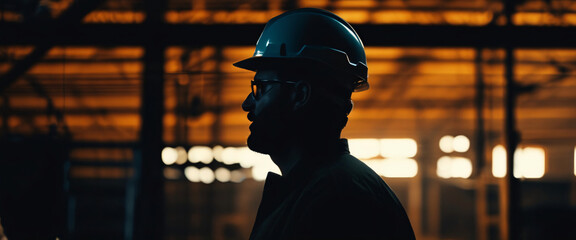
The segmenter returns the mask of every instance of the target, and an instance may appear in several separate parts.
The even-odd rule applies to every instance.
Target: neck
[[[302,149],[298,148],[291,148],[287,150],[287,151],[279,153],[270,154],[270,156],[273,162],[279,167],[281,171],[283,176],[287,176],[298,162],[303,161],[301,160],[305,158],[304,150],[303,152]]]
[[[274,163],[279,167],[281,171],[283,176],[287,176],[299,162],[306,161],[315,161],[313,160],[319,156],[316,155],[325,154],[331,152],[334,146],[338,140],[331,140],[329,141],[326,140],[322,141],[317,141],[313,142],[307,141],[298,141],[297,140],[295,144],[291,144],[282,150],[275,153],[271,153],[270,156]]]

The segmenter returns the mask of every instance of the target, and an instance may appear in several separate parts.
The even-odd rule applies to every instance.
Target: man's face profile
[[[248,112],[248,119],[252,122],[249,128],[251,132],[247,141],[249,148],[255,151],[268,154],[277,151],[282,142],[286,140],[287,135],[290,131],[291,107],[288,88],[292,82],[279,79],[278,71],[272,70],[262,70],[256,72],[252,85],[252,91],[245,100],[242,105],[243,110]]]

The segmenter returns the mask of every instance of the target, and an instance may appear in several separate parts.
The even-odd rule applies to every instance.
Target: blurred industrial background
[[[292,8],[315,7],[331,10],[352,24],[365,42],[371,90],[352,95],[355,105],[343,137],[350,138],[352,152],[376,170],[395,191],[410,215],[417,239],[572,239],[576,234],[576,0],[163,0],[0,0],[0,221],[9,239],[247,239],[257,210],[265,172],[275,169],[268,158],[245,149],[249,123],[240,105],[249,92],[252,73],[234,68],[231,63],[251,56],[260,32],[268,19]]]

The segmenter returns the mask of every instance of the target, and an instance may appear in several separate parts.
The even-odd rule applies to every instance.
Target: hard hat
[[[257,43],[253,57],[234,63],[234,66],[248,70],[255,71],[271,64],[281,64],[288,67],[292,64],[300,64],[310,61],[329,67],[339,74],[343,72],[351,75],[347,84],[356,92],[368,89],[366,57],[363,44],[356,32],[346,21],[329,11],[312,8],[303,8],[289,11],[273,18],[266,25]]]

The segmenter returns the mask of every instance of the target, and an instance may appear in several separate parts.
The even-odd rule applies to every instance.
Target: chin
[[[266,146],[267,144],[262,143],[267,141],[258,140],[253,134],[250,134],[250,136],[248,136],[247,145],[248,143],[248,148],[253,151],[256,152],[264,154],[270,154],[270,150],[269,147],[271,146]]]
[[[281,152],[285,146],[289,143],[289,139],[293,139],[293,135],[298,133],[294,128],[287,124],[283,123],[284,122],[279,120],[271,124],[265,124],[253,122],[250,128],[250,134],[247,139],[247,144],[249,148],[253,151],[258,152],[264,154],[271,154]]]
[[[272,153],[276,145],[273,140],[267,140],[254,136],[254,134],[252,134],[248,137],[247,142],[248,148],[252,150],[253,151],[264,154],[268,154]]]

